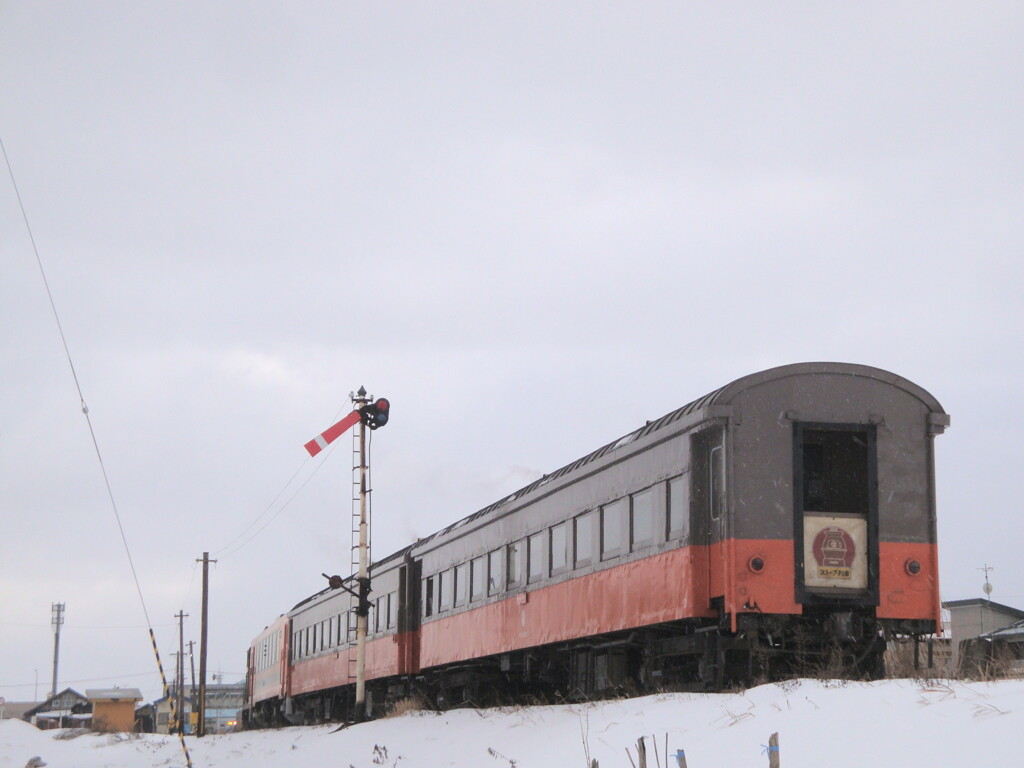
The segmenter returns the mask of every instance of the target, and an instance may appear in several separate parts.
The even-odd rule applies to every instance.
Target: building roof
[[[1024,620],[1022,620],[1008,626],[979,636],[980,637],[995,640],[1000,640],[1012,642],[1024,641]]]
[[[1020,619],[1024,619],[1024,610],[1022,610],[1001,604],[987,599],[976,598],[943,602],[942,607],[948,609],[966,608],[975,607],[986,607],[992,610]]]
[[[140,690],[136,688],[113,688],[109,689],[86,689],[86,697],[91,701],[104,700],[102,701],[117,700],[125,700],[140,701],[143,697]]]
[[[64,689],[55,695],[48,698],[25,711],[25,716],[29,717],[33,715],[37,715],[51,705],[55,700],[62,699],[66,694],[70,694],[76,698],[79,702],[87,702],[87,698],[77,691],[69,687]],[[53,710],[56,711],[68,711],[66,710]]]

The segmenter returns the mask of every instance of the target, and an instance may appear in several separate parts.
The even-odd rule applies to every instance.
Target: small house
[[[138,688],[113,688],[111,689],[87,689],[86,695],[92,706],[92,730],[102,732],[133,732],[135,728],[135,712],[136,704],[142,700],[142,695]]]

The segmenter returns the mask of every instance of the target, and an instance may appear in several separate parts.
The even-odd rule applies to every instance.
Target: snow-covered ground
[[[648,767],[664,766],[665,738],[673,768],[677,749],[685,750],[688,768],[720,768],[724,766],[768,766],[766,747],[770,734],[778,732],[782,767],[833,768],[872,766],[956,766],[1020,764],[1024,747],[1024,680],[989,683],[890,681],[863,683],[802,680],[761,686],[741,694],[668,694],[579,705],[412,713],[336,731],[334,727],[293,728],[185,740],[195,767],[260,768],[370,768],[389,765],[398,768],[514,768],[586,766],[588,755],[604,768],[631,768],[627,748],[636,762],[636,739],[647,736]],[[0,721],[0,766],[22,768],[30,757],[38,754],[53,768],[143,768],[186,765],[177,737],[149,735],[138,737],[86,734],[64,739],[59,732],[44,732],[19,721]]]

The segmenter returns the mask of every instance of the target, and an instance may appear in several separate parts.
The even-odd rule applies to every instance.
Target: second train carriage
[[[880,672],[886,635],[928,635],[939,628],[933,441],[950,419],[930,393],[895,374],[862,365],[808,363],[775,368],[739,379],[611,443],[377,564],[371,569],[376,610],[372,617],[367,689],[377,701],[420,686],[444,705],[488,700],[490,694],[594,695],[610,689],[714,688],[761,675],[768,678],[806,671],[806,664],[837,663],[867,676]],[[343,716],[352,694],[354,646],[341,628],[349,597],[327,589],[292,609],[284,698],[267,700],[297,720]]]

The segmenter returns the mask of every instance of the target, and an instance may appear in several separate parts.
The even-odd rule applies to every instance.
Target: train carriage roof
[[[712,406],[729,404],[741,392],[769,381],[798,375],[819,374],[835,374],[865,377],[884,382],[908,392],[919,399],[934,413],[945,413],[941,405],[930,393],[906,379],[882,369],[857,364],[824,362],[809,362],[776,367],[742,377],[650,422],[555,471],[546,475],[476,512],[417,542],[421,544],[447,534],[531,493],[554,480],[569,474],[624,446],[664,428],[682,418]]]
[[[422,539],[372,564],[371,571],[405,556],[410,550],[454,531],[496,511],[557,479],[565,476],[637,440],[667,427],[678,420],[714,405],[728,405],[740,393],[767,382],[794,376],[825,374],[857,376],[883,382],[905,391],[920,400],[932,413],[941,414],[945,413],[938,401],[927,391],[906,379],[885,370],[858,364],[828,362],[807,362],[787,365],[768,369],[742,377],[652,421],[639,428],[548,474],[483,508]],[[328,588],[300,602],[293,610],[309,602],[330,589]]]

